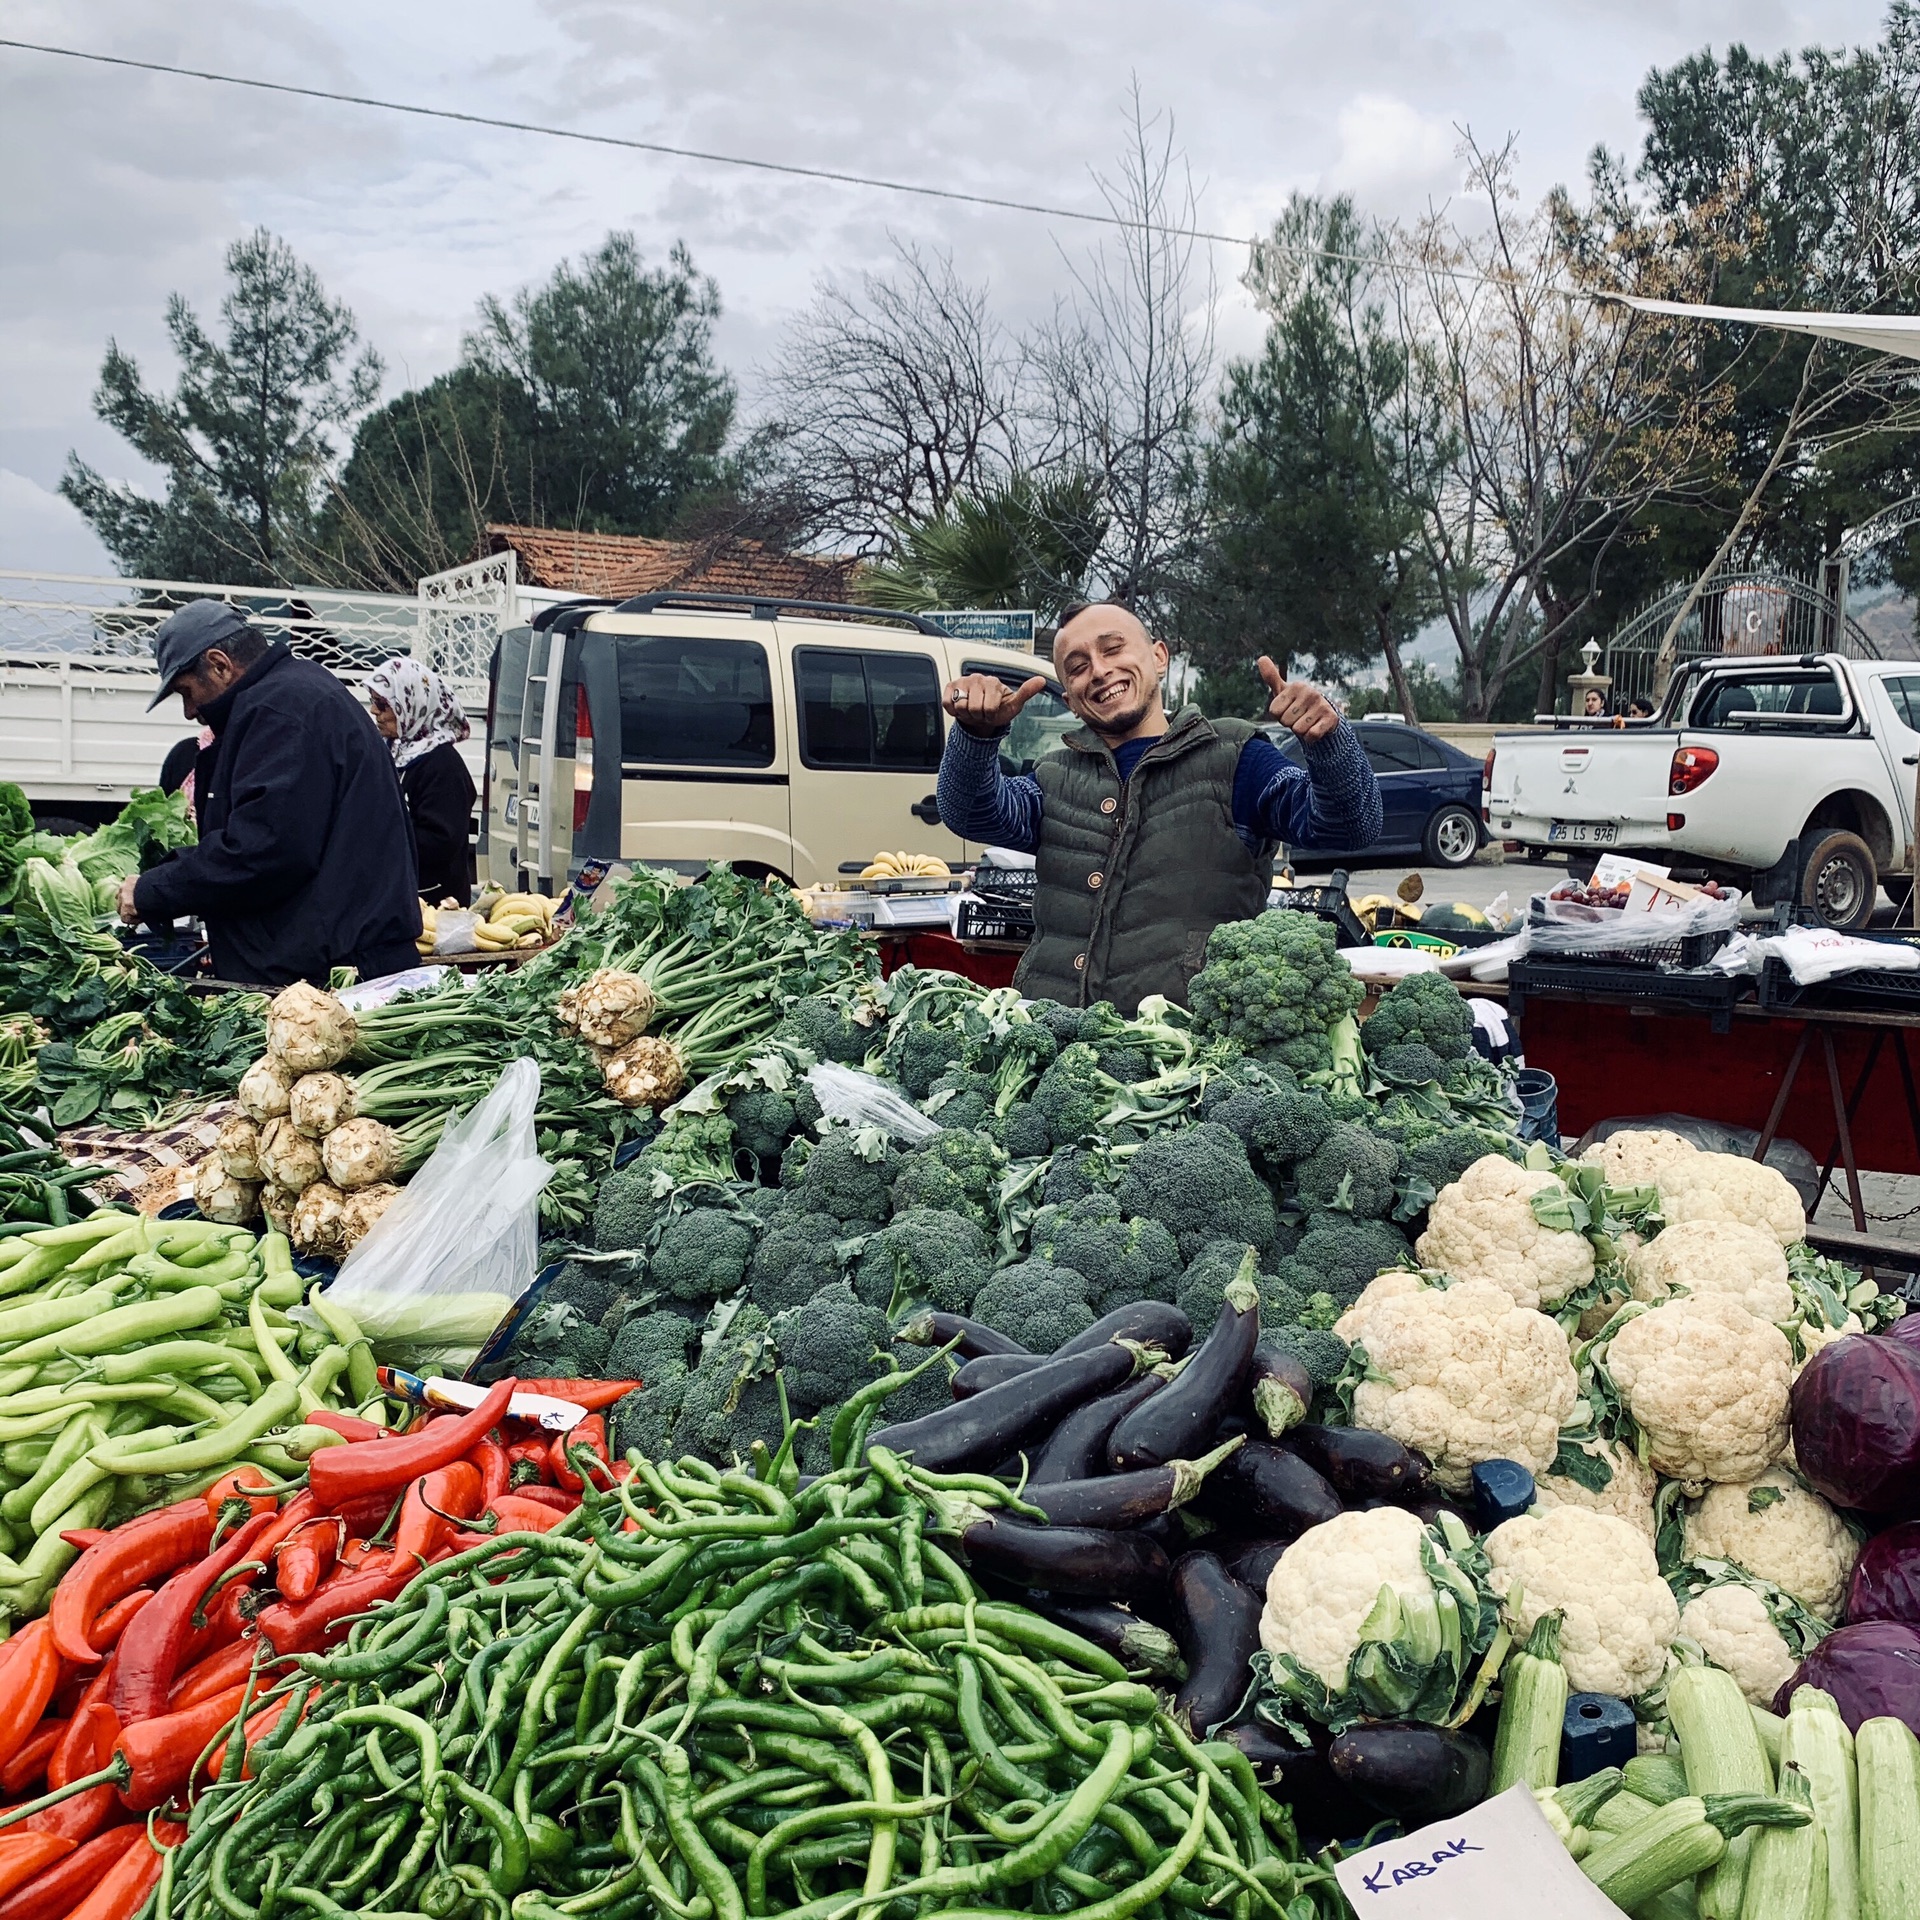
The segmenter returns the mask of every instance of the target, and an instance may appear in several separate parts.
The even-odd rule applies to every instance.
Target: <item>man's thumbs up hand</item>
[[[1275,662],[1263,654],[1256,662],[1256,670],[1271,696],[1267,709],[1267,717],[1286,727],[1303,741],[1315,741],[1327,735],[1339,724],[1340,714],[1327,698],[1308,683],[1285,680]]]

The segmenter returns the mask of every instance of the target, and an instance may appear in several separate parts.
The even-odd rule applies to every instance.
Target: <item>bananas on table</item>
[[[882,852],[875,855],[859,876],[863,881],[906,878],[950,877],[951,870],[946,862],[936,856],[903,852]]]

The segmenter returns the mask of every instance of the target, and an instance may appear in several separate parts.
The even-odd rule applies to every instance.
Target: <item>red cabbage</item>
[[[1869,1539],[1862,1551],[1850,1583],[1844,1614],[1849,1625],[1885,1619],[1920,1626],[1920,1522],[1903,1522]]]
[[[1856,1731],[1863,1720],[1880,1716],[1894,1716],[1920,1734],[1920,1631],[1900,1621],[1875,1621],[1840,1628],[1811,1648],[1793,1675],[1777,1690],[1772,1709],[1784,1715],[1794,1692],[1804,1684],[1831,1693],[1849,1728]]]
[[[1850,1335],[1822,1347],[1803,1368],[1791,1391],[1791,1419],[1794,1453],[1800,1472],[1817,1490],[1839,1506],[1902,1518],[1920,1516],[1920,1346],[1880,1336]]]

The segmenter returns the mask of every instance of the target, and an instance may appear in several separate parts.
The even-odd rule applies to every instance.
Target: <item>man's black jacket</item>
[[[139,877],[136,910],[150,925],[197,913],[208,925],[215,973],[223,979],[275,988],[304,978],[320,985],[332,965],[354,965],[365,979],[416,964],[420,920],[410,825],[390,753],[368,714],[331,672],[274,645],[231,689],[200,711],[216,738],[195,765],[198,843]]]

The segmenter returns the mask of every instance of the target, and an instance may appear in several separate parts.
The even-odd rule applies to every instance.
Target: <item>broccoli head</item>
[[[1218,1319],[1228,1284],[1234,1279],[1249,1248],[1243,1243],[1220,1238],[1204,1245],[1177,1279],[1174,1290],[1175,1302],[1191,1321],[1196,1342],[1204,1339]],[[1260,1299],[1261,1326],[1287,1324],[1296,1318],[1304,1302],[1297,1291],[1275,1275],[1256,1271],[1253,1277]]]
[[[1191,1259],[1208,1241],[1223,1237],[1239,1240],[1264,1252],[1273,1246],[1277,1215],[1272,1194],[1255,1173],[1240,1139],[1223,1124],[1204,1122],[1188,1128],[1151,1135],[1126,1161],[1115,1194],[1124,1214],[1159,1219],[1173,1234],[1184,1258]]]
[[[547,1376],[585,1378],[604,1377],[611,1342],[596,1320],[589,1320],[575,1305],[543,1298],[528,1312],[509,1345],[503,1362],[489,1369],[496,1379],[512,1372],[530,1377]]]
[[[1408,1138],[1402,1145],[1402,1175],[1409,1180],[1423,1181],[1435,1192],[1456,1181],[1477,1160],[1491,1154],[1513,1155],[1519,1143],[1511,1136],[1487,1128],[1468,1125],[1429,1132]]]
[[[990,1278],[973,1302],[972,1317],[1007,1335],[1034,1353],[1047,1353],[1092,1325],[1096,1316],[1088,1301],[1088,1283],[1080,1273],[1034,1259],[1006,1266]]]
[[[1471,1049],[1473,1018],[1470,1006],[1453,983],[1438,971],[1408,974],[1381,997],[1372,1014],[1361,1026],[1361,1041],[1367,1053],[1376,1057],[1397,1046],[1421,1044],[1445,1061],[1462,1060]]]
[[[866,1302],[886,1307],[896,1294],[915,1304],[964,1315],[991,1274],[994,1256],[985,1233],[975,1219],[957,1210],[915,1207],[896,1214],[886,1228],[868,1238],[855,1275],[855,1289]]]
[[[1204,1112],[1205,1118],[1226,1126],[1242,1140],[1256,1164],[1266,1173],[1275,1174],[1312,1154],[1326,1139],[1336,1123],[1332,1110],[1317,1093],[1295,1087],[1279,1087],[1270,1091],[1247,1088],[1233,1092]]]
[[[1027,1161],[1046,1158],[1053,1150],[1052,1136],[1044,1115],[1032,1103],[1021,1103],[1009,1109],[1005,1115],[989,1119],[986,1127],[1010,1160]]]
[[[711,1209],[697,1209],[678,1213],[668,1221],[650,1261],[649,1272],[654,1282],[678,1299],[690,1301],[711,1300],[732,1293],[744,1284],[755,1246],[756,1234],[747,1222],[730,1213]]]
[[[1250,1052],[1279,1046],[1310,1034],[1321,1034],[1357,1008],[1364,994],[1350,968],[1338,957],[1333,926],[1309,914],[1275,909],[1249,920],[1223,922],[1208,936],[1204,965],[1190,983],[1189,1001],[1202,1037],[1231,1039]]]
[[[1301,1313],[1299,1324],[1310,1329],[1331,1330],[1346,1309],[1328,1292],[1318,1291],[1308,1295]]]
[[[1063,1048],[1078,1038],[1084,1010],[1065,1006],[1060,1003],[1048,1000],[1030,1002],[1029,1010],[1035,1022],[1046,1027],[1053,1037],[1057,1046]]]
[[[1263,1326],[1263,1339],[1298,1360],[1316,1388],[1330,1386],[1347,1366],[1348,1344],[1329,1330],[1293,1325],[1268,1328]]]
[[[886,1220],[891,1210],[891,1189],[900,1169],[900,1156],[884,1141],[846,1127],[834,1127],[814,1144],[802,1170],[797,1188],[805,1211],[829,1214],[841,1222],[876,1225]]]
[[[789,1043],[811,1054],[817,1060],[856,1064],[863,1060],[871,1044],[872,1034],[850,1018],[844,1006],[828,995],[814,995],[797,999],[789,1006],[769,1037],[774,1043]]]
[[[1322,1143],[1296,1169],[1298,1204],[1309,1213],[1328,1211],[1349,1213],[1358,1218],[1383,1220],[1392,1212],[1395,1201],[1395,1182],[1399,1169],[1399,1152],[1392,1142],[1353,1124],[1337,1124]]]
[[[957,1027],[934,1026],[911,1020],[895,1024],[888,1033],[884,1057],[886,1070],[915,1101],[927,1099],[936,1080],[951,1067],[964,1063],[968,1045],[963,1031]]]
[[[642,1155],[670,1172],[677,1185],[692,1182],[731,1182],[735,1175],[734,1159],[735,1141],[732,1126],[725,1112],[695,1114],[682,1112],[670,1119]]]
[[[608,1414],[608,1434],[616,1458],[637,1450],[643,1458],[656,1461],[672,1457],[672,1432],[685,1397],[687,1378],[685,1370],[635,1390],[615,1402]]]
[[[1000,1040],[991,1073],[995,1094],[995,1112],[1003,1113],[1021,1098],[1057,1056],[1060,1045],[1047,1025],[1033,1020],[1011,1023]]]
[[[1144,1298],[1170,1300],[1181,1263],[1177,1243],[1167,1227],[1151,1217],[1124,1218],[1117,1199],[1101,1190],[1067,1204],[1043,1207],[1032,1222],[1031,1247],[1033,1257],[1079,1272],[1088,1282],[1089,1302],[1100,1316]]]
[[[599,1323],[613,1305],[618,1291],[618,1272],[614,1264],[587,1264],[570,1259],[548,1285],[542,1297],[546,1303],[564,1303],[574,1307],[585,1317]]]
[[[672,1181],[666,1170],[644,1152],[626,1165],[608,1174],[598,1187],[593,1226],[593,1245],[600,1251],[638,1250],[644,1247],[666,1209]]]
[[[1445,1080],[1451,1064],[1423,1042],[1398,1042],[1376,1050],[1370,1056],[1375,1067],[1385,1080],[1402,1085],[1437,1084]]]
[[[788,1143],[781,1155],[778,1172],[778,1182],[781,1190],[797,1190],[801,1186],[806,1166],[816,1143],[808,1134],[797,1134]]]
[[[749,1300],[770,1317],[803,1303],[823,1287],[843,1276],[837,1247],[844,1230],[832,1216],[790,1210],[774,1220],[754,1250],[748,1270]]]
[[[981,1129],[993,1118],[995,1094],[992,1077],[955,1065],[936,1079],[924,1106],[942,1128]]]
[[[934,1208],[966,1213],[985,1226],[993,1222],[995,1197],[1005,1162],[1001,1149],[984,1133],[948,1128],[933,1136],[926,1144],[904,1158],[892,1188],[892,1210],[897,1213],[914,1208]]]
[[[892,1332],[884,1313],[860,1301],[847,1281],[836,1281],[822,1288],[805,1303],[778,1316],[772,1327],[791,1404],[805,1413],[839,1403],[874,1378],[878,1368],[874,1356],[891,1348]]]
[[[627,1315],[613,1341],[607,1364],[614,1379],[636,1379],[649,1388],[688,1371],[688,1351],[700,1331],[694,1321],[679,1313],[666,1309]]]
[[[1094,1133],[1112,1102],[1113,1086],[1101,1069],[1095,1048],[1084,1042],[1076,1042],[1063,1048],[1037,1082],[1029,1102],[1044,1122],[1054,1147],[1072,1146]]]
[[[1331,1295],[1344,1309],[1379,1272],[1409,1257],[1412,1250],[1404,1235],[1387,1221],[1325,1214],[1311,1217],[1295,1252],[1279,1262],[1279,1272],[1305,1298],[1321,1291]]]
[[[694,1370],[685,1377],[683,1398],[673,1424],[672,1449],[722,1464],[746,1453],[757,1439],[777,1449],[783,1434],[778,1392],[773,1377],[776,1355],[766,1318],[749,1305],[736,1314],[725,1332],[704,1349]]]
[[[761,1161],[777,1161],[800,1124],[791,1091],[756,1085],[734,1091],[725,1101],[725,1111],[738,1145]]]
[[[1118,1181],[1119,1164],[1098,1148],[1070,1148],[1054,1153],[1042,1178],[1039,1197],[1044,1205],[1064,1205],[1091,1193],[1111,1193]]]

